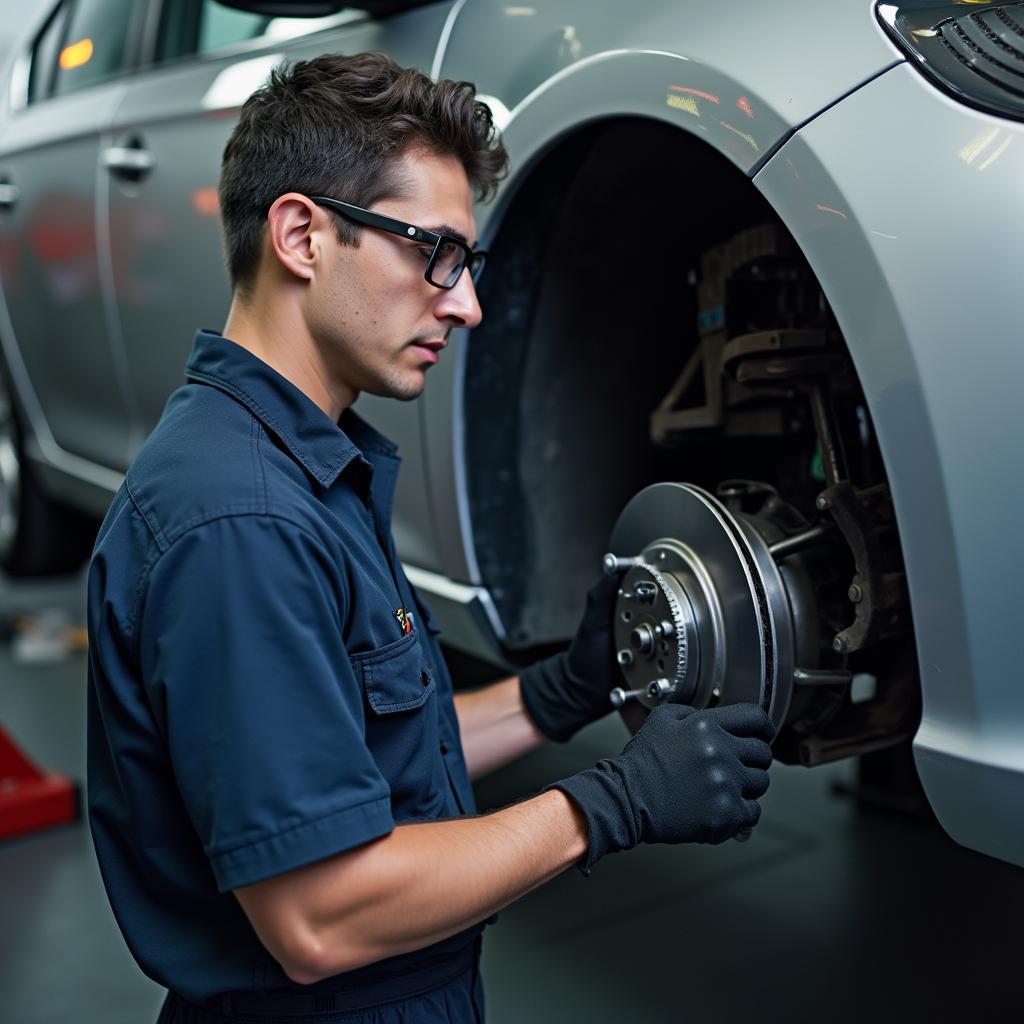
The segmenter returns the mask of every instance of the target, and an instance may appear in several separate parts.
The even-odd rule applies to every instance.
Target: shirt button
[[[430,682],[430,673],[426,669],[422,669],[420,674],[420,678],[421,682],[424,687],[428,686]]]
[[[448,751],[448,747],[446,743],[442,741],[440,744],[440,751],[442,755],[447,755]]]

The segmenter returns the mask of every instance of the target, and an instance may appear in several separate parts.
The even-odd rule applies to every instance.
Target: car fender
[[[498,112],[500,121],[547,92],[561,98],[563,119],[578,122],[614,88],[625,88],[646,109],[653,107],[696,121],[695,129],[722,132],[722,148],[745,170],[756,166],[776,139],[903,57],[879,27],[870,1],[827,0],[811,5],[793,0],[755,6],[744,0],[728,0],[714,5],[636,0],[625,13],[620,0],[556,0],[536,5],[511,5],[501,0],[461,0],[451,9],[434,59],[433,76],[472,81]],[[625,68],[615,58],[624,55],[671,55],[682,63],[645,71],[636,65],[643,80],[633,89],[621,76]],[[574,87],[585,83],[598,92],[592,103]],[[586,79],[567,81],[569,74],[586,66]]]
[[[1024,689],[1020,685],[1019,577],[1024,555],[1020,534],[1022,416],[1019,383],[1024,376],[1019,272],[1024,260],[1019,185],[1024,169],[1024,125],[977,112],[940,93],[908,65],[891,70],[793,136],[754,181],[798,241],[816,274],[842,329],[867,400],[890,481],[908,579],[923,697],[922,720],[914,742],[916,764],[930,802],[946,832],[966,846],[1024,866],[1024,826],[1015,810],[1024,800]]]

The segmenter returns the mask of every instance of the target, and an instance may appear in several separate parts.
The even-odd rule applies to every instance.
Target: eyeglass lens
[[[430,282],[444,288],[452,288],[457,281],[466,263],[466,251],[459,245],[444,238],[440,243],[430,272]]]

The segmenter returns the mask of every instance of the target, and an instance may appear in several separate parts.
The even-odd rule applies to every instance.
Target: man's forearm
[[[510,762],[548,741],[528,717],[521,698],[519,677],[512,677],[477,690],[458,694],[454,700],[459,723],[462,745],[471,779],[478,778]]]
[[[587,849],[587,825],[578,807],[557,789],[486,816],[402,826],[380,840],[297,870],[236,892],[262,941],[294,981],[306,984],[442,940],[486,918],[581,860]]]

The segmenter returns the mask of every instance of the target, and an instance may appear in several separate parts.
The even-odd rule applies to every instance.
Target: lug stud
[[[623,706],[628,700],[637,698],[645,694],[646,690],[642,688],[627,691],[621,687],[617,687],[611,691],[609,696],[611,702],[614,707],[619,708]]]
[[[641,559],[634,557],[621,557],[611,553],[606,553],[602,559],[602,570],[606,575],[613,576],[621,572],[626,571],[640,563]]]

